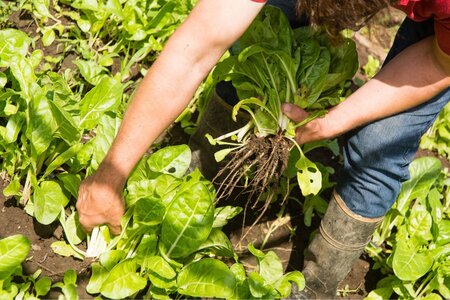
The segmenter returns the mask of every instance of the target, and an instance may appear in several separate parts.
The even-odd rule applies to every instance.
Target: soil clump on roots
[[[263,199],[263,201],[261,217],[269,206],[273,199],[277,194],[280,183],[281,176],[287,167],[289,158],[290,150],[294,143],[288,139],[281,133],[280,134],[263,137],[251,136],[244,146],[230,153],[230,159],[214,178],[213,181],[219,183],[217,195],[217,200],[229,198],[236,189],[240,189],[244,193],[249,194],[246,207],[252,202],[254,202],[251,208],[254,210]]]

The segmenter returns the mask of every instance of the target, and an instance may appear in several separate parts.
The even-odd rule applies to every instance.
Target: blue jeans
[[[418,149],[420,140],[422,136],[432,124],[442,109],[450,100],[450,87],[427,102],[406,111],[390,117],[382,119],[352,131],[344,136],[344,167],[340,174],[338,184],[336,188],[337,192],[352,211],[357,214],[372,218],[383,216],[391,207],[399,195],[402,182],[409,179],[409,173],[408,168]],[[433,21],[417,22],[405,19],[397,34],[392,47],[385,60],[385,64],[407,47],[429,36],[434,34]]]
[[[344,142],[343,150],[344,166],[340,173],[336,190],[351,211],[364,217],[373,218],[384,216],[398,197],[402,182],[409,179],[408,168],[418,149],[421,137],[431,125],[445,105],[450,101],[450,87],[425,103],[409,110],[387,118],[382,119],[351,131],[343,136]],[[434,34],[433,21],[417,22],[405,19],[398,32],[392,47],[385,60],[386,63],[406,48],[422,39]],[[299,20],[295,20],[295,0],[269,0],[267,4],[279,7],[284,11],[293,27],[304,25],[304,17]]]

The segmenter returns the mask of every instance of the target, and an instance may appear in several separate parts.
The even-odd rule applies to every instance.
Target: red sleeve
[[[432,18],[434,19],[434,24],[435,34],[439,47],[446,53],[450,55],[450,1],[446,0],[399,0],[399,2],[394,6],[404,11],[410,19],[420,22]]]
[[[266,2],[266,0],[250,0],[254,2],[262,3]]]

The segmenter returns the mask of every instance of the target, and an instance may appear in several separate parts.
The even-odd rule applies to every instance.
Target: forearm
[[[134,96],[125,114],[121,127],[115,140],[99,169],[100,173],[109,174],[113,169],[115,185],[123,185],[134,166],[157,137],[168,127],[187,105],[201,82],[226,50],[245,30],[262,7],[249,1],[231,0],[216,1],[200,1],[187,20],[173,35],[156,61],[152,66]],[[234,21],[228,17],[234,14],[238,19]]]
[[[114,165],[115,176],[120,176],[120,181],[124,182],[134,166],[140,158],[161,132],[170,125],[188,103],[202,77],[198,72],[189,72],[180,65],[176,71],[170,68],[172,64],[168,63],[161,59],[151,68],[136,92],[125,114],[119,131],[107,155],[102,163],[101,168],[111,169]]]
[[[359,126],[409,109],[427,101],[450,86],[450,66],[449,57],[442,53],[435,43],[433,38],[428,38],[415,44],[402,52],[380,71],[375,77],[354,93],[345,101],[334,108],[323,118],[311,124],[309,128],[305,127],[306,131],[303,138],[305,142],[317,139],[314,135],[319,131],[323,138],[334,137]]]

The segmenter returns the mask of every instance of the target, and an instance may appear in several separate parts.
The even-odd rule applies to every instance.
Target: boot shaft
[[[332,299],[336,297],[338,284],[347,276],[353,265],[360,256],[366,246],[369,242],[373,233],[383,218],[371,219],[357,215],[350,211],[338,194],[334,192],[320,226],[319,231],[313,239],[305,253],[304,268],[302,272],[305,277],[306,287],[301,296],[307,299]]]

